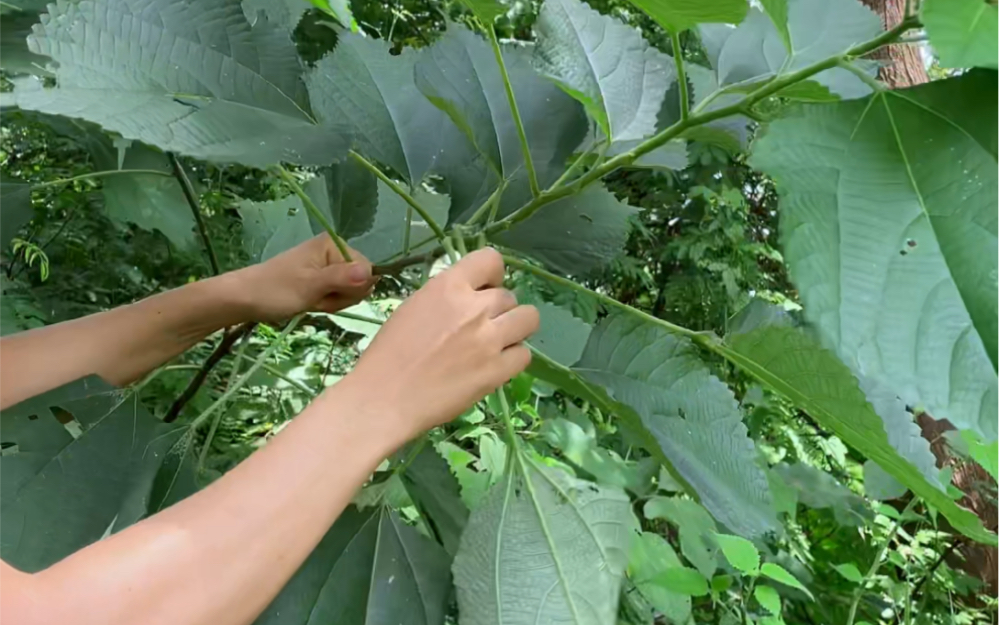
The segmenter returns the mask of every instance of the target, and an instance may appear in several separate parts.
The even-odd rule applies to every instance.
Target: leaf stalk
[[[181,187],[184,196],[193,214],[199,233],[208,256],[213,274],[217,276],[221,273],[220,267],[216,253],[212,245],[200,208],[200,203],[194,188],[181,163],[174,153],[168,151],[167,156],[174,174]]]
[[[689,118],[689,107],[688,84],[686,79],[682,49],[680,41],[679,32],[674,29],[670,29],[670,36],[673,52],[673,57],[676,69],[679,92],[681,121]]]

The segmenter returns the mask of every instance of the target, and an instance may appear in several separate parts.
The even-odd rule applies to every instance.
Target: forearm
[[[142,623],[226,625],[251,622],[299,567],[377,464],[403,442],[401,420],[367,412],[362,402],[374,389],[352,388],[349,378],[316,401],[268,445],[211,486],[176,505],[33,576],[31,596],[61,598],[58,602],[44,601],[35,606],[32,620],[14,619],[25,624],[63,622],[126,625]]]
[[[239,323],[248,318],[250,295],[242,286],[244,273],[234,272],[181,287],[117,309],[6,337],[0,340],[0,358],[11,365],[0,368],[0,407],[5,407],[87,375],[95,374],[116,385],[128,384],[182,352],[218,329]]]

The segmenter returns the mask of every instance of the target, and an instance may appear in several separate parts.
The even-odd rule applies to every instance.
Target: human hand
[[[502,288],[504,267],[501,255],[493,249],[482,249],[467,255],[454,266],[433,278],[399,307],[381,329],[352,372],[340,384],[356,390],[367,414],[401,417],[400,433],[409,438],[419,432],[448,421],[526,368],[530,361],[530,351],[521,343],[538,329],[539,313],[533,306],[518,306],[514,294]]]
[[[369,295],[378,278],[372,276],[371,263],[354,249],[349,250],[354,262],[346,263],[333,241],[327,234],[321,234],[264,262],[244,269],[239,272],[243,289],[248,289],[251,295],[251,314],[254,321],[277,321],[304,311],[336,312],[359,302]]]

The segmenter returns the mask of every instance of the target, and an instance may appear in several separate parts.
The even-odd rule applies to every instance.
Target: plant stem
[[[514,123],[516,127],[532,194],[536,199],[541,193],[526,134],[518,106],[499,43],[496,36],[495,30],[492,25],[486,24],[484,29],[493,51],[503,82]]]
[[[848,619],[845,625],[854,625],[855,619],[859,604],[867,585],[877,572],[880,566],[882,559],[885,555],[900,528],[905,515],[915,506],[919,499],[914,495],[896,521],[886,538],[884,543],[876,555],[874,561],[855,591],[849,611]]]
[[[304,313],[299,313],[289,322],[279,335],[264,351],[245,373],[233,384],[211,405],[191,423],[190,428],[193,432],[208,419],[211,415],[224,406],[235,393],[247,383],[250,378],[262,365],[280,346],[287,337],[298,325],[304,317]]]
[[[223,411],[219,411],[218,415],[213,420],[210,428],[200,452],[196,467],[196,473],[200,474],[209,451],[213,439],[224,415]],[[251,333],[245,333],[240,343],[231,368],[229,378],[227,385],[227,390],[232,387],[237,377],[244,354],[247,347],[250,342]]]
[[[174,174],[181,187],[184,196],[192,212],[212,269],[213,275],[219,275],[221,272],[217,256],[211,242],[200,208],[200,203],[194,188],[183,167],[174,153],[166,152]]]
[[[304,191],[295,178],[289,171],[279,164],[273,168],[275,172],[291,189],[299,198],[306,209],[310,214],[324,229],[333,241],[345,262],[352,262],[352,257],[346,244],[342,238],[337,234],[332,224],[318,208],[311,199]]]
[[[885,90],[886,86],[875,78],[863,71],[847,60],[841,59],[837,65],[842,68],[856,75],[859,79],[870,87],[874,93],[879,93]]]
[[[508,437],[510,446],[514,453],[518,453],[518,438],[512,420],[512,415],[505,392],[504,386],[500,386],[495,392],[496,396],[501,408],[501,414]]]
[[[673,57],[677,74],[677,82],[679,87],[680,111],[681,121],[689,118],[689,107],[688,84],[686,78],[682,50],[678,31],[672,28],[669,32],[673,51]]]
[[[379,325],[383,325],[386,321],[354,313],[350,313],[345,311],[339,311],[333,314],[334,317],[342,317],[348,319]]]
[[[627,152],[618,155],[595,167],[584,175],[568,184],[547,190],[527,204],[510,215],[494,223],[485,229],[488,236],[508,229],[514,225],[527,219],[544,206],[555,201],[577,193],[590,184],[618,169],[630,165],[643,155],[661,146],[692,128],[723,118],[743,113],[745,109],[793,84],[800,82],[820,72],[834,67],[843,59],[848,59],[865,55],[876,49],[897,39],[903,32],[919,25],[918,20],[906,19],[897,26],[864,43],[860,44],[841,54],[833,56],[773,80],[759,87],[735,104],[696,114],[681,120]]]
[[[32,185],[35,189],[66,184],[81,180],[122,174],[143,175],[154,175],[168,177],[172,177],[174,174],[165,171],[148,169],[127,169],[125,170],[108,170],[83,174],[68,178],[60,179]]]
[[[494,204],[498,204],[503,191],[505,190],[506,180],[504,179],[497,188],[481,206],[477,208],[470,218],[464,223],[468,226],[478,223],[484,216],[492,215],[496,212],[492,210]],[[487,219],[487,224],[491,222],[491,219]]]
[[[380,180],[388,186],[419,214],[421,218],[425,221],[434,233],[437,240],[443,240],[448,237],[443,230],[422,206],[407,192],[396,182],[390,178],[376,166],[361,155],[351,149],[349,156],[366,168]]]

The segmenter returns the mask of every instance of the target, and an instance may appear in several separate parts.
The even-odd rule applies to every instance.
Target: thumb
[[[324,268],[322,281],[324,289],[327,293],[334,292],[349,293],[353,291],[366,291],[370,284],[372,276],[371,264],[362,260],[349,263],[336,263]]]

